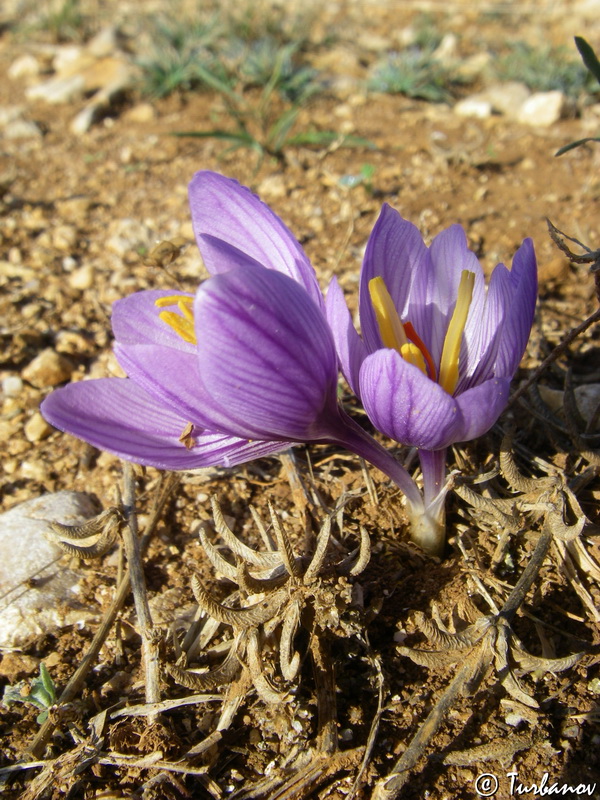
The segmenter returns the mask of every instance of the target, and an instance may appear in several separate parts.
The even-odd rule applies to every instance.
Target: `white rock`
[[[9,78],[14,79],[19,79],[39,75],[40,69],[40,65],[37,59],[31,54],[26,54],[16,59],[10,66],[7,73]]]
[[[19,395],[23,388],[23,382],[20,376],[16,375],[8,375],[2,379],[2,390],[4,397],[9,397],[13,398]]]
[[[81,95],[85,86],[85,77],[81,74],[76,74],[66,77],[58,77],[30,87],[25,91],[26,97],[30,100],[42,100],[51,104],[57,104],[72,101]]]
[[[42,634],[52,629],[85,621],[96,614],[96,610],[82,605],[77,599],[77,591],[80,575],[59,562],[63,551],[45,538],[44,533],[48,528],[48,521],[58,521],[64,524],[78,524],[97,513],[97,509],[89,496],[78,492],[63,491],[53,494],[49,494],[24,502],[0,515],[0,584],[2,591],[0,602],[0,648],[18,647],[29,637]]]
[[[456,59],[458,50],[458,41],[457,36],[453,33],[446,33],[435,50],[432,55],[432,59],[444,64],[450,64]]]
[[[472,81],[479,77],[488,67],[492,59],[490,52],[479,52],[465,58],[460,59],[454,66],[454,70],[457,76],[468,82]]]
[[[23,110],[23,106],[0,106],[0,128],[5,128],[7,125],[21,117]]]
[[[71,73],[75,71],[74,66],[78,64],[82,58],[82,49],[79,45],[66,45],[56,48],[52,63],[52,67],[55,72],[60,75],[67,72]]]
[[[39,411],[36,411],[27,421],[24,426],[24,430],[25,438],[30,442],[35,443],[43,440],[52,432],[52,428]]]
[[[464,117],[472,117],[482,119],[490,117],[492,113],[492,106],[490,102],[484,98],[478,95],[472,95],[456,103],[454,107],[454,112],[458,115]]]
[[[94,283],[95,275],[93,267],[89,264],[85,264],[72,271],[70,275],[68,281],[71,287],[78,290],[86,290],[92,287]]]
[[[4,129],[4,135],[6,139],[12,139],[12,140],[29,138],[29,139],[42,137],[42,132],[40,129],[34,122],[20,118],[18,118],[8,123]]]
[[[118,30],[113,26],[108,26],[104,28],[89,41],[86,46],[86,51],[97,58],[105,57],[114,53],[118,48]]]
[[[559,90],[554,91],[535,93],[530,96],[522,105],[517,118],[521,123],[537,127],[547,127],[558,121],[561,117],[565,109],[565,95]]]
[[[526,85],[517,81],[510,81],[503,83],[491,86],[484,91],[481,96],[491,103],[493,111],[500,113],[512,118],[516,118],[525,102],[531,95],[530,91]]]

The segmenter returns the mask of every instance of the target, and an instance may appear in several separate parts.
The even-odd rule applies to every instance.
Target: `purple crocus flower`
[[[162,291],[144,291],[115,302],[113,309],[114,352],[128,377],[76,382],[54,392],[42,404],[42,413],[53,425],[128,460],[161,468],[180,470],[216,465],[230,466],[286,449],[292,443],[313,441],[335,443],[361,455],[387,473],[404,492],[411,509],[422,508],[421,494],[404,468],[340,408],[337,401],[338,362],[333,337],[325,317],[323,300],[312,266],[288,229],[256,196],[236,182],[210,172],[200,172],[190,183],[190,206],[198,245],[211,277],[200,285],[195,295]]]
[[[490,429],[506,405],[510,381],[522,357],[532,325],[537,293],[536,261],[531,239],[526,239],[515,254],[511,271],[501,264],[494,269],[486,292],[483,271],[476,256],[468,249],[465,232],[456,224],[439,234],[427,248],[417,228],[385,204],[369,239],[360,278],[359,308],[362,339],[355,330],[340,287],[334,278],[328,291],[326,307],[343,373],[375,426],[391,438],[418,449],[423,473],[425,509],[434,526],[413,519],[413,538],[434,553],[443,547],[446,448],[453,443],[473,439]]]

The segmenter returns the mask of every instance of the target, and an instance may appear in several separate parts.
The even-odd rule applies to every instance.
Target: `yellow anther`
[[[179,304],[181,303],[185,305],[192,306],[194,301],[194,298],[190,296],[179,294],[175,294],[158,298],[155,301],[155,306],[161,308]]]
[[[408,339],[397,311],[382,277],[378,276],[369,281],[369,292],[384,347],[397,350],[400,354],[402,346],[408,344]]]
[[[446,392],[452,395],[458,381],[459,369],[459,359],[462,337],[471,303],[475,279],[475,273],[463,269],[461,276],[455,308],[445,338],[440,362],[439,377],[439,383]]]
[[[400,353],[404,360],[419,368],[423,373],[427,375],[426,362],[419,348],[411,342],[401,346]]]
[[[161,311],[158,316],[164,322],[168,325],[185,341],[193,344],[197,344],[194,325],[194,319],[192,307],[194,298],[184,295],[171,295],[155,299],[155,306],[159,308],[164,308],[170,306],[177,306],[181,314],[174,311]]]

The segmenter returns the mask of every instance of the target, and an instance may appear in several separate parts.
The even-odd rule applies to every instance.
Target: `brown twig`
[[[123,538],[129,570],[132,591],[142,642],[142,655],[145,677],[145,688],[146,704],[156,703],[160,702],[158,643],[149,608],[144,574],[142,566],[140,542],[135,507],[135,480],[131,463],[124,461],[123,466],[123,508],[127,524],[123,532]]]
[[[64,705],[73,701],[77,696],[83,686],[86,676],[93,666],[105,641],[130,590],[130,577],[128,568],[118,586],[114,600],[94,636],[87,652],[77,669],[65,687],[58,700],[58,705]],[[169,474],[164,480],[147,524],[146,529],[140,543],[140,550],[143,552],[153,534],[167,499],[178,484],[179,477]],[[27,753],[34,758],[41,758],[56,726],[56,721],[49,717],[41,727],[29,748]]]
[[[548,366],[554,362],[561,355],[565,352],[569,344],[588,328],[592,325],[600,320],[600,308],[578,326],[569,331],[562,340],[551,352],[533,372],[530,376],[511,396],[508,401],[507,408],[511,407],[528,390],[531,385],[535,383]]]

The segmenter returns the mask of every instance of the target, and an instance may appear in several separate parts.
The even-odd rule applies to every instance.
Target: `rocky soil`
[[[443,560],[429,558],[409,543],[399,495],[378,472],[362,467],[354,457],[324,446],[297,449],[295,468],[273,457],[239,468],[184,475],[169,496],[142,558],[160,662],[160,701],[174,701],[157,715],[127,713],[145,700],[140,627],[129,596],[71,701],[51,710],[47,741],[39,743],[38,709],[24,702],[0,708],[0,781],[8,798],[78,797],[372,797],[429,715],[441,714],[415,757],[398,797],[475,798],[483,772],[499,778],[499,797],[511,797],[510,771],[526,786],[546,780],[572,786],[600,782],[599,580],[597,446],[598,327],[592,325],[571,343],[484,439],[454,449],[449,466],[470,477],[497,471],[502,434],[515,424],[513,448],[520,469],[529,476],[562,475],[575,486],[581,510],[571,504],[567,524],[584,514],[589,521],[575,544],[553,541],[525,600],[511,623],[520,647],[552,663],[502,662],[500,643],[481,680],[444,705],[447,690],[480,643],[449,657],[413,663],[405,646],[443,650],[444,638],[424,617],[454,632],[503,607],[540,541],[545,499],[528,487],[526,502],[513,510],[510,525],[481,512],[470,515],[467,501],[453,494],[447,507],[450,541]],[[172,136],[231,124],[221,95],[189,90],[153,100],[139,90],[135,7],[103,5],[89,18],[86,42],[64,45],[25,23],[36,16],[30,6],[18,25],[16,5],[6,4],[0,42],[0,165],[1,510],[62,489],[88,493],[104,509],[114,504],[123,469],[118,459],[50,428],[37,409],[47,393],[69,381],[122,374],[111,352],[110,308],[116,299],[139,289],[180,286],[192,292],[205,274],[195,247],[187,205],[187,183],[197,169],[216,169],[252,187],[280,215],[306,249],[324,288],[335,273],[355,308],[361,255],[382,203],[389,203],[418,225],[427,241],[449,224],[459,222],[488,272],[499,260],[507,264],[525,236],[533,237],[539,261],[540,300],[531,340],[514,384],[522,385],[565,335],[598,309],[598,299],[589,266],[566,256],[549,237],[546,219],[592,249],[597,249],[600,147],[588,144],[555,158],[556,150],[575,139],[600,135],[599,95],[561,96],[549,121],[522,111],[532,93],[490,78],[495,49],[517,38],[536,44],[571,45],[575,33],[600,46],[598,2],[534,2],[525,7],[374,1],[313,7],[304,59],[328,78],[328,87],[301,108],[297,129],[340,133],[328,147],[286,147],[278,158],[243,149],[228,153],[222,140]],[[287,697],[274,703],[240,678],[195,704],[168,670],[194,617],[193,574],[221,600],[233,586],[214,572],[198,539],[198,523],[210,521],[213,495],[237,534],[254,547],[262,547],[249,506],[267,520],[269,500],[281,514],[296,552],[311,552],[311,536],[343,500],[343,515],[334,515],[335,562],[356,547],[361,524],[370,535],[370,565],[355,579],[328,573],[312,596],[317,615],[337,609],[318,650],[308,634],[295,644],[307,655]],[[122,564],[116,549],[90,562],[63,555],[63,566],[79,572],[78,601],[87,607],[80,621],[34,634],[1,649],[0,674],[3,684],[30,686],[44,662],[59,696],[88,651],[122,579]],[[369,70],[385,52],[406,46],[423,12],[443,36],[442,63],[462,64],[471,75],[445,103],[366,91]],[[139,469],[135,477],[140,527],[145,530],[162,485],[158,471]],[[68,73],[82,78],[60,103],[48,103],[48,82]],[[590,434],[584,441],[573,432],[578,422],[563,390],[570,375]],[[151,254],[158,241],[186,240],[179,258],[164,267]],[[501,476],[472,487],[507,498],[514,494]],[[360,136],[374,146],[345,147],[344,135]],[[343,399],[352,413],[362,414],[345,387]],[[565,671],[556,659],[583,652]],[[282,16],[278,6],[264,3],[260,13]],[[587,412],[580,395],[592,397]],[[248,102],[261,93],[248,88]]]

